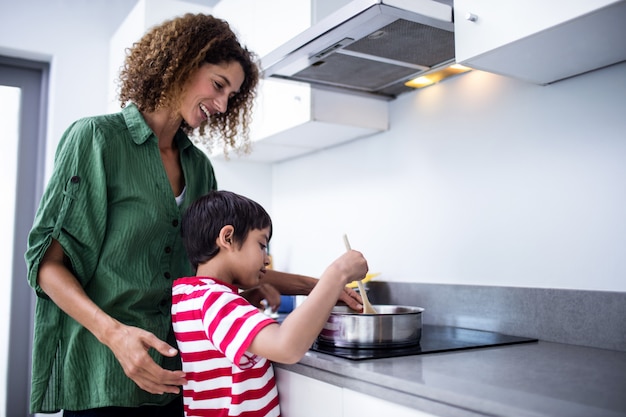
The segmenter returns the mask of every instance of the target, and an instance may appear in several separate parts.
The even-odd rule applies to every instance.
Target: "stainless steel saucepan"
[[[338,347],[359,348],[383,348],[415,345],[419,343],[421,336],[423,308],[410,306],[388,305],[374,305],[377,314],[364,314],[356,312],[345,306],[335,306],[318,338],[318,342]]]

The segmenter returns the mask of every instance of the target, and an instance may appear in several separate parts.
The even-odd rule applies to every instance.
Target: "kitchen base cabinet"
[[[400,405],[348,389],[343,388],[343,417],[380,417],[384,416],[403,417],[437,417],[437,416]]]
[[[280,399],[281,413],[282,417],[342,417],[342,388],[308,377],[276,367],[274,367]]]
[[[437,417],[437,416],[397,404],[378,398],[327,383],[280,368],[274,367],[280,397],[281,413],[282,417],[379,417],[383,416],[406,417]]]

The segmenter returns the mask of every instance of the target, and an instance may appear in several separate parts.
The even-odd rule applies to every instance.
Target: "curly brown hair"
[[[167,21],[149,30],[142,38],[126,51],[127,55],[119,77],[120,87],[118,96],[123,108],[131,101],[142,111],[151,112],[164,107],[176,106],[180,103],[187,80],[204,63],[217,64],[236,61],[242,66],[245,78],[238,93],[229,98],[227,112],[214,115],[194,131],[184,120],[180,127],[197,141],[210,149],[214,143],[214,135],[223,140],[226,155],[229,147],[239,152],[249,151],[249,129],[253,103],[259,78],[259,71],[255,54],[242,46],[227,22],[210,15],[190,13]]]

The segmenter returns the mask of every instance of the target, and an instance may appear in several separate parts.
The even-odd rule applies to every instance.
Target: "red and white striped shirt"
[[[208,277],[185,277],[174,281],[172,305],[172,323],[182,360],[182,366],[188,382],[183,388],[185,416],[226,416],[253,417],[280,416],[278,393],[271,363],[267,359],[245,352],[261,328],[276,321],[265,315],[239,295],[236,287]]]

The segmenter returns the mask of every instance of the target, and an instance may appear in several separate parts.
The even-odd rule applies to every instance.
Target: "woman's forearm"
[[[262,282],[272,284],[281,294],[288,295],[308,295],[318,282],[317,278],[301,275],[288,273],[272,270],[267,270]]]
[[[64,252],[59,242],[54,240],[39,265],[38,284],[42,289],[58,307],[92,333],[97,339],[111,350],[129,378],[133,380],[139,387],[153,394],[180,393],[180,386],[186,383],[183,372],[166,370],[157,365],[147,352],[152,348],[165,356],[175,356],[178,351],[148,331],[135,327],[125,325],[107,314],[90,299],[77,279],[66,265]]]
[[[53,240],[42,260],[39,267],[38,278],[38,284],[46,294],[63,311],[90,331],[102,342],[111,328],[116,326],[117,322],[101,310],[87,295],[77,279],[65,265],[64,252],[59,242]]]
[[[263,279],[264,283],[272,284],[282,295],[308,295],[319,281],[317,278],[300,275],[281,272],[269,269]],[[362,311],[362,300],[360,295],[348,287],[344,287],[343,292],[340,294],[339,301],[345,304],[355,311]]]

